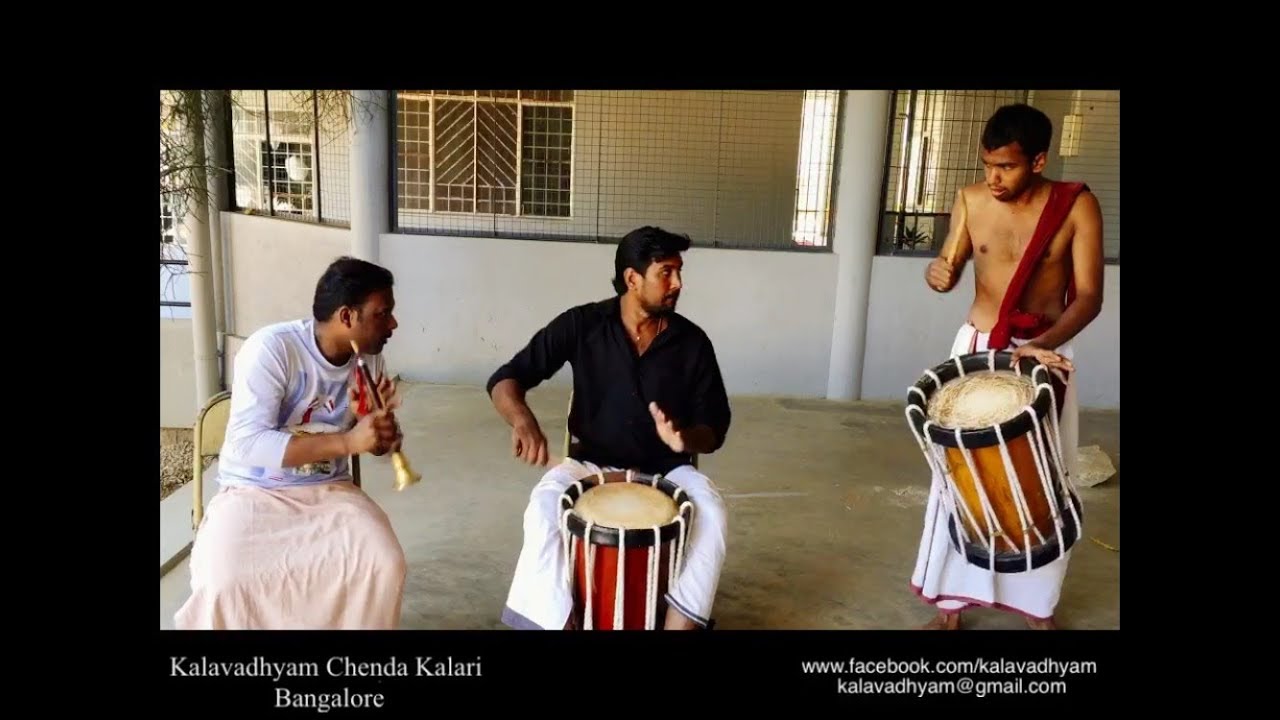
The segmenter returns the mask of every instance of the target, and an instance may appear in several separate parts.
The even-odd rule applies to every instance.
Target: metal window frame
[[[389,90],[389,110],[387,117],[389,176],[389,226],[397,234],[432,234],[440,231],[406,227],[401,224],[398,174],[400,145],[397,134],[400,98],[428,103],[428,134],[429,138],[428,177],[428,208],[425,212],[432,216],[459,218],[493,218],[495,223],[501,218],[523,218],[540,222],[567,223],[575,218],[576,194],[576,169],[578,126],[576,99],[569,101],[551,101],[504,97],[500,98],[480,96],[475,91],[470,95],[448,95],[432,91],[423,93]],[[437,112],[436,102],[441,100],[473,103],[473,135],[478,131],[478,108],[481,103],[514,105],[517,110],[516,124],[515,187],[515,214],[477,212],[479,182],[473,185],[472,211],[439,210],[436,205],[436,185],[437,181],[435,124]],[[523,162],[524,158],[523,125],[525,106],[556,107],[571,108],[573,128],[570,133],[569,198],[568,215],[534,215],[523,212]],[[495,231],[449,230],[450,236],[494,237]],[[478,173],[478,160],[473,156],[473,183]],[[473,154],[478,153],[478,141],[473,146]],[[539,232],[538,237],[552,238]]]
[[[320,130],[318,99],[318,90],[311,90],[312,100],[310,109],[312,130],[306,141],[312,144],[313,163],[312,168],[313,179],[311,183],[313,197],[314,217],[289,214],[278,214],[274,208],[275,190],[275,179],[270,167],[263,166],[262,170],[267,174],[268,192],[264,209],[246,207],[239,204],[236,197],[236,163],[233,103],[228,91],[224,114],[230,168],[227,179],[228,208],[243,214],[247,211],[262,212],[268,217],[278,220],[300,222],[310,225],[320,225],[332,227],[348,227],[350,222],[337,219],[326,219],[322,211],[322,184]],[[263,89],[262,94],[263,132],[257,137],[271,148],[271,117],[269,89]],[[260,149],[255,156],[261,158]],[[295,110],[301,113],[306,110]]]
[[[434,93],[411,93],[417,101],[432,100],[428,112],[431,138],[430,153],[430,209],[426,213],[445,217],[494,218],[494,226],[490,228],[450,228],[446,230],[410,227],[401,224],[398,186],[399,158],[398,124],[399,100],[405,93],[391,89],[385,130],[388,141],[388,225],[394,233],[405,235],[446,235],[450,237],[466,237],[537,241],[550,241],[589,244],[617,244],[621,238],[600,235],[599,230],[600,216],[596,213],[596,234],[512,230],[500,231],[496,228],[497,218],[526,218],[542,222],[567,221],[573,219],[577,196],[576,173],[579,139],[576,91],[574,101],[564,102],[528,100],[521,98],[491,98],[458,95],[438,96]],[[544,216],[519,214],[521,199],[517,193],[517,215],[439,211],[435,209],[434,119],[436,97],[484,102],[508,102],[519,106],[532,105],[574,108],[574,127],[570,139],[570,214],[566,216]],[[700,248],[810,254],[830,254],[834,252],[834,234],[836,225],[838,184],[843,127],[846,120],[843,110],[845,91],[840,91],[836,100],[831,174],[824,245],[760,245],[714,240]],[[518,113],[520,149],[523,153],[523,109]],[[520,153],[516,157],[521,169],[517,174],[518,187],[523,178],[523,157]]]
[[[881,252],[880,241],[885,229],[885,224],[891,215],[897,215],[899,227],[905,225],[907,217],[926,218],[949,216],[951,212],[941,213],[905,212],[905,197],[901,196],[898,203],[899,210],[892,213],[886,209],[886,200],[890,191],[889,182],[895,135],[894,122],[897,102],[902,90],[896,89],[891,93],[885,127],[885,149],[881,187],[879,198],[876,234],[871,240],[875,257],[902,257],[933,258],[939,253],[935,249]],[[918,89],[912,89],[909,96],[902,151],[909,157],[910,137],[914,131],[915,109]],[[1104,254],[1103,263],[1107,265],[1120,266],[1119,255],[1111,257]],[[1029,90],[1023,90],[1023,102],[1029,102]],[[901,191],[902,195],[908,190],[904,181]],[[902,173],[908,172],[904,161]]]

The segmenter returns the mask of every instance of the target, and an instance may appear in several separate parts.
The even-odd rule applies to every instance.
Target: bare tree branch
[[[215,93],[197,90],[169,90],[160,92],[160,192],[163,202],[167,200],[176,226],[181,224],[189,208],[209,203],[210,198],[209,187],[213,182],[224,182],[231,168],[214,166],[211,152],[206,162],[198,163],[192,137],[188,130],[195,115],[199,114],[206,129],[214,128],[219,125],[210,121],[216,114],[226,113],[229,105],[260,116],[264,115],[261,105],[251,105],[242,101],[242,97],[262,97],[261,91]],[[322,128],[329,128],[336,132],[343,132],[357,116],[369,117],[376,105],[357,96],[353,90],[286,90],[289,109],[299,110],[309,132],[314,131],[316,122]],[[167,244],[161,236],[162,259]],[[278,108],[271,106],[269,115],[275,115]],[[262,123],[269,123],[273,118],[261,117]],[[206,183],[199,182],[202,175],[208,179]]]

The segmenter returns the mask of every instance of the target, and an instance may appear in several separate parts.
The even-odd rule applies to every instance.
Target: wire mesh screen
[[[988,117],[1001,105],[1026,102],[1027,90],[897,90],[892,99],[894,110],[887,160],[887,177],[884,194],[884,211],[878,251],[885,254],[935,253],[945,240],[949,227],[951,207],[958,189],[982,180],[984,175],[979,148],[983,127]]]
[[[347,92],[317,91],[311,96],[316,119],[319,167],[317,212],[320,222],[345,226],[349,224],[351,215],[350,203],[350,131],[352,106]]]
[[[804,246],[823,246],[828,245],[832,181],[834,166],[835,137],[840,95],[839,91],[819,90],[806,92],[802,122],[797,173],[796,209],[793,230],[793,239],[796,244]]]
[[[1086,182],[1099,202],[1103,219],[1105,258],[1118,263],[1120,252],[1120,92],[1111,90],[1037,90],[1032,93],[1031,103],[1044,110],[1054,120],[1055,132],[1054,148],[1045,174],[1056,179]]]
[[[190,304],[186,272],[187,256],[180,230],[185,219],[187,198],[198,197],[199,191],[193,184],[198,175],[188,170],[197,164],[197,156],[184,127],[182,106],[192,98],[179,92],[162,90],[160,94],[159,151],[159,228],[160,232],[159,255],[161,317],[188,317],[183,314]]]
[[[893,97],[894,115],[889,137],[882,221],[877,250],[880,254],[935,255],[948,235],[953,202],[960,188],[984,180],[980,140],[987,119],[1003,104],[1028,103],[1044,111],[1054,125],[1054,135],[1044,173],[1045,178],[1088,181],[1103,206],[1106,258],[1119,261],[1119,93],[1073,90],[896,90]]]
[[[232,94],[232,155],[236,179],[235,202],[239,209],[250,209],[274,216],[314,222],[345,224],[350,219],[349,182],[349,143],[347,127],[349,108],[346,91],[284,90],[255,91],[233,90]]]
[[[636,227],[653,224],[690,235],[695,245],[756,248],[795,248],[827,245],[837,91],[746,91],[400,90],[396,102],[397,224],[401,230],[436,234],[614,241]]]
[[[396,119],[398,224],[401,228],[451,234],[493,234],[498,218],[520,218],[536,229],[541,219],[571,217],[574,137],[574,91],[484,90],[398,90]],[[564,228],[553,225],[556,233]]]

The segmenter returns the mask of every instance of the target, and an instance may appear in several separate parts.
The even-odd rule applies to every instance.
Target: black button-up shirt
[[[679,429],[707,424],[715,433],[714,450],[723,446],[732,415],[712,343],[704,331],[690,320],[672,312],[665,330],[659,333],[643,355],[638,355],[622,322],[620,297],[570,308],[537,332],[526,346],[490,377],[486,389],[491,394],[496,383],[513,378],[527,391],[553,376],[567,361],[572,367],[574,392],[568,425],[579,446],[573,457],[599,465],[627,468],[651,474],[664,473],[692,461],[690,453],[676,453],[659,438],[648,404],[655,401]]]

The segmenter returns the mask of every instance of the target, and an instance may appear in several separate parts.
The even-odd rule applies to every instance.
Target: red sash
[[[1085,183],[1071,183],[1051,181],[1050,197],[1041,215],[1033,237],[1025,250],[1021,261],[1003,299],[998,319],[989,336],[988,349],[1003,350],[1010,346],[1012,338],[1027,339],[1033,338],[1049,329],[1052,323],[1042,314],[1024,312],[1017,308],[1030,278],[1038,262],[1049,246],[1050,242],[1068,216],[1079,194],[1089,189]],[[1075,299],[1074,277],[1069,283],[1066,301],[1068,305]]]
[[[357,368],[355,373],[357,382],[357,396],[358,404],[354,411],[357,418],[361,418],[370,413],[372,409],[369,404],[370,400],[366,392],[366,386],[363,373]]]

